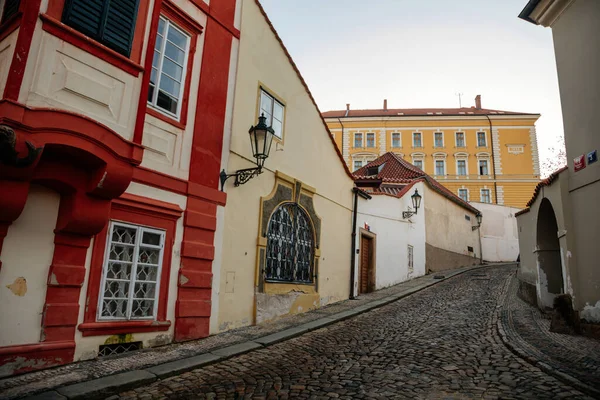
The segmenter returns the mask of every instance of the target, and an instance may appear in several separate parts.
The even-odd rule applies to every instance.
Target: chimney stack
[[[387,111],[387,99],[384,99],[383,110],[386,111]]]
[[[350,109],[350,104],[348,103],[345,105],[347,106],[346,109],[348,112]]]
[[[475,107],[476,109],[480,109],[482,108],[481,105],[481,95],[477,95],[475,99]]]

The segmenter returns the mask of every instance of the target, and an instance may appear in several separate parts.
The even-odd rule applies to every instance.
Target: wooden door
[[[365,236],[361,236],[360,257],[360,269],[359,294],[364,293],[370,292],[371,286],[370,278],[371,276],[372,243],[372,239]]]

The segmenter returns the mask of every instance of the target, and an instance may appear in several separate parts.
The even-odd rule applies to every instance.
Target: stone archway
[[[537,267],[538,273],[537,287],[538,305],[543,309],[553,308],[553,298],[564,292],[564,284],[561,259],[557,220],[551,202],[545,197],[541,202],[538,213],[536,236]]]

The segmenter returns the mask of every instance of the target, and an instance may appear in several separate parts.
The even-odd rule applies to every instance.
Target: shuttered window
[[[137,17],[138,5],[139,0],[66,0],[62,21],[66,24],[103,44],[121,54],[129,57],[134,34]]]
[[[20,0],[7,0],[4,4],[4,8],[2,11],[2,15],[0,23],[3,23],[8,20],[13,16],[18,13],[20,2]]]

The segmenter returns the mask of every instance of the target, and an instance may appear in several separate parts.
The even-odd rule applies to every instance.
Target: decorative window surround
[[[401,133],[399,132],[394,132],[391,134],[392,140],[391,147],[394,148],[402,148]]]
[[[412,164],[414,165],[420,169],[424,172],[425,172],[425,164],[424,160],[426,156],[424,153],[413,153],[411,154]],[[420,162],[420,165],[416,165],[419,164]]]
[[[455,146],[458,148],[465,148],[466,146],[465,132],[461,132],[455,132]]]
[[[353,139],[354,137],[353,146],[355,148],[364,148],[364,140],[363,133],[361,132],[356,132],[355,134],[354,132]]]
[[[415,148],[423,148],[423,141],[422,132],[413,132],[412,135],[412,147]]]

